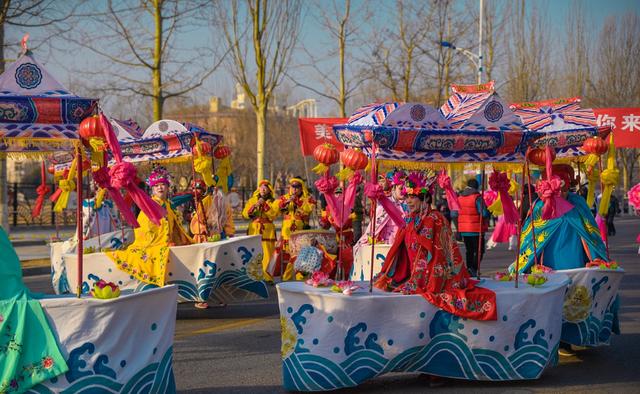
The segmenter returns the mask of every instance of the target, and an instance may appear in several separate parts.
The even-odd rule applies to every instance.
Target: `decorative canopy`
[[[96,113],[98,100],[75,96],[50,75],[34,58],[30,50],[25,50],[18,60],[7,68],[0,78],[0,152],[28,154],[38,154],[60,150],[71,150],[79,140],[77,132],[79,123],[85,118]]]
[[[566,155],[580,153],[578,148],[587,137],[599,134],[593,110],[580,108],[577,99],[522,104],[509,106],[493,89],[495,85],[491,82],[483,85],[452,85],[452,94],[444,105],[438,110],[426,104],[414,103],[385,103],[371,104],[358,109],[344,125],[335,125],[333,129],[338,140],[346,146],[361,148],[370,154],[374,139],[378,148],[377,157],[383,160],[434,162],[522,162],[528,146],[550,144]]]
[[[392,103],[374,104],[363,107],[356,111],[347,124],[334,126],[334,131],[338,140],[348,146],[361,148],[370,154],[371,142],[374,138],[379,148],[378,157],[382,159],[394,160],[456,162],[480,162],[489,160],[510,162],[521,159],[517,153],[523,144],[524,132],[521,125],[495,92],[478,94],[468,97],[461,95],[450,98],[446,112],[438,110],[427,104],[413,103]]]
[[[113,120],[111,122],[118,136],[122,151],[124,160],[131,162],[152,161],[162,160],[166,161],[177,160],[191,156],[191,144],[194,137],[207,142],[214,148],[222,141],[222,136],[208,131],[190,123],[183,123],[172,120],[161,120],[151,124],[142,134],[136,123]]]
[[[528,102],[511,105],[511,109],[521,118],[526,128],[532,133],[543,133],[542,137],[536,140],[534,145],[539,146],[549,145],[555,148],[559,157],[580,156],[586,154],[579,148],[587,138],[598,135],[606,135],[611,129],[610,125],[598,126],[593,110],[579,107],[580,98],[575,97],[564,99],[556,99],[534,102]]]

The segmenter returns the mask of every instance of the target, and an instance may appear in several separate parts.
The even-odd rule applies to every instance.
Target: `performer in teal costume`
[[[42,382],[64,373],[68,371],[68,367],[62,355],[40,304],[37,300],[33,298],[28,289],[23,283],[20,262],[4,230],[0,227],[0,393],[11,392],[21,393]]]
[[[594,218],[585,201],[581,196],[569,192],[565,198],[575,207],[556,219],[542,220],[541,215],[543,203],[540,199],[534,203],[533,215],[535,228],[532,232],[531,215],[525,221],[521,235],[521,243],[519,255],[519,272],[528,272],[534,264],[533,232],[535,231],[537,260],[545,266],[555,270],[571,269],[584,267],[587,262],[597,259],[608,260],[605,246]],[[508,268],[511,273],[515,272],[515,263]]]

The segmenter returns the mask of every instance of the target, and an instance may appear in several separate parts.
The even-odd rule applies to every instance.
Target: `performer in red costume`
[[[441,309],[458,316],[479,320],[496,320],[496,294],[488,289],[475,287],[476,281],[471,278],[463,262],[457,243],[453,238],[449,224],[441,213],[431,209],[431,197],[425,177],[420,173],[411,173],[407,179],[405,185],[406,200],[409,210],[406,226],[398,233],[388,254],[381,272],[375,282],[376,287],[386,291],[402,292],[404,294],[420,294],[429,302]]]

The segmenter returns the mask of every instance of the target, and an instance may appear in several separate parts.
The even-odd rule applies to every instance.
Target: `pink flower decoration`
[[[331,280],[327,274],[321,271],[317,271],[312,274],[311,278],[304,282],[308,285],[315,287],[325,287],[330,285],[333,284],[333,280]]]
[[[640,210],[640,183],[639,183],[634,186],[628,191],[629,204],[633,206],[636,210]]]

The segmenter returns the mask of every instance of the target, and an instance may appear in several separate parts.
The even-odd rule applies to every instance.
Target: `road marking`
[[[185,333],[176,333],[175,338],[177,340],[199,335],[220,332],[236,328],[244,327],[260,323],[261,322],[266,321],[266,318],[255,318],[251,319],[244,319],[227,323],[216,325],[212,327],[190,331]]]

